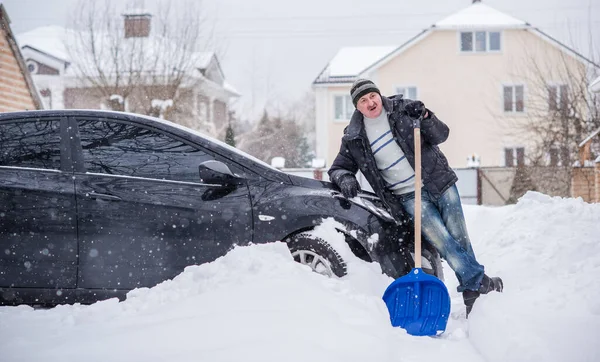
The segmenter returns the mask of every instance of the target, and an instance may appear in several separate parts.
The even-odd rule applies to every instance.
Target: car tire
[[[309,232],[303,232],[290,237],[285,241],[295,261],[308,266],[315,272],[331,277],[335,276],[342,277],[347,274],[347,268],[346,263],[336,250],[328,243],[321,238],[316,236]]]
[[[428,261],[432,268],[428,268],[422,267],[425,272],[431,275],[435,276],[442,281],[444,281],[443,267],[438,252],[432,252],[426,248],[422,248],[422,257]]]

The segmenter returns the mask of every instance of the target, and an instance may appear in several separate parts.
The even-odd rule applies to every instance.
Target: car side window
[[[60,170],[61,166],[60,147],[61,136],[60,135],[60,120],[38,120],[31,120],[0,123],[0,166],[8,166],[34,168]]]
[[[213,156],[202,150],[163,133],[130,124],[106,120],[79,120],[78,127],[83,152],[84,164],[87,172],[140,177],[176,181],[199,182],[199,166],[202,162],[215,159]]]

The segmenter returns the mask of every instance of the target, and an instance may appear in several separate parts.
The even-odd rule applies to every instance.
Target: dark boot
[[[482,294],[486,294],[492,291],[502,292],[503,290],[503,282],[501,278],[497,277],[491,277],[491,278],[484,274],[483,278],[481,282],[481,285],[478,291]]]
[[[486,294],[492,291],[503,292],[503,283],[501,278],[497,277],[493,277],[491,278],[484,274],[484,276],[481,282],[480,287],[477,291],[469,290],[463,291],[463,297],[464,303],[466,307],[467,317],[470,313],[477,298],[482,294]]]
[[[466,310],[467,318],[470,313],[476,300],[480,295],[479,291],[477,291],[467,290],[463,291],[463,297],[464,303],[466,307]]]

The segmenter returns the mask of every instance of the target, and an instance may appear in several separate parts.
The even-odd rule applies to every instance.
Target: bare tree
[[[66,36],[66,46],[72,60],[74,74],[87,89],[113,110],[128,110],[139,113],[168,118],[175,113],[185,113],[193,103],[190,90],[201,82],[198,72],[207,54],[202,51],[214,41],[213,32],[202,13],[200,3],[196,1],[160,1],[153,15],[139,9],[119,13],[117,5],[109,0],[99,1],[80,0],[73,17],[73,30]],[[142,1],[128,3],[128,8],[143,6]]]
[[[555,54],[546,54],[543,50],[523,45],[526,50],[525,58],[514,63],[514,74],[525,81],[524,87],[505,90],[505,110],[523,112],[524,117],[516,117],[511,124],[514,138],[522,140],[528,147],[527,158],[531,166],[554,166],[571,167],[578,159],[578,145],[588,135],[600,126],[600,97],[590,92],[588,87],[590,83],[600,72],[600,66],[593,51],[590,51],[591,59],[587,59],[574,51],[555,51]]]
[[[300,125],[293,119],[289,119],[281,115],[273,117],[269,116],[268,112],[265,110],[260,120],[251,131],[240,136],[238,148],[268,163],[275,157],[283,157],[286,161],[285,167],[306,167],[312,158],[313,155],[309,148],[306,137]]]
[[[588,87],[590,83],[600,71],[596,55],[591,50],[589,59],[566,47],[550,46],[544,42],[532,41],[532,36],[524,35],[522,44],[525,54],[522,58],[511,59],[513,77],[522,81],[522,85],[504,86],[504,111],[516,115],[509,118],[503,115],[502,121],[506,126],[506,135],[527,148],[518,148],[516,157],[511,157],[511,150],[507,150],[507,166],[511,166],[511,160],[516,161],[517,170],[515,177],[524,180],[514,180],[511,197],[517,198],[522,195],[521,189],[536,189],[549,194],[566,196],[570,194],[572,166],[578,163],[578,146],[589,134],[600,127],[600,97],[590,92]],[[523,169],[523,159],[527,160],[527,170]],[[552,166],[553,172],[548,172],[548,166]],[[516,183],[522,187],[514,187]]]
[[[296,101],[289,106],[286,114],[286,118],[295,121],[298,125],[306,138],[306,140],[309,148],[313,150],[316,148],[316,111],[315,92],[311,90],[305,93]]]
[[[590,78],[596,74],[586,67],[581,66],[577,67],[569,66],[568,56],[563,54],[560,63],[543,67],[537,62],[533,60],[530,64],[533,70],[528,79],[529,94],[532,99],[528,104],[526,122],[522,122],[518,130],[529,131],[522,134],[528,134],[533,145],[529,158],[533,165],[558,164],[568,167],[577,161],[578,145],[587,135],[600,126],[600,103],[597,95],[591,94],[588,89]],[[548,74],[554,74],[551,79]]]

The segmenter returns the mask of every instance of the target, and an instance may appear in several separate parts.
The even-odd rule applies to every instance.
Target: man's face
[[[370,92],[359,99],[357,103],[357,109],[366,117],[370,118],[374,118],[378,117],[381,113],[383,108],[382,107],[382,103],[381,96],[376,92]]]

